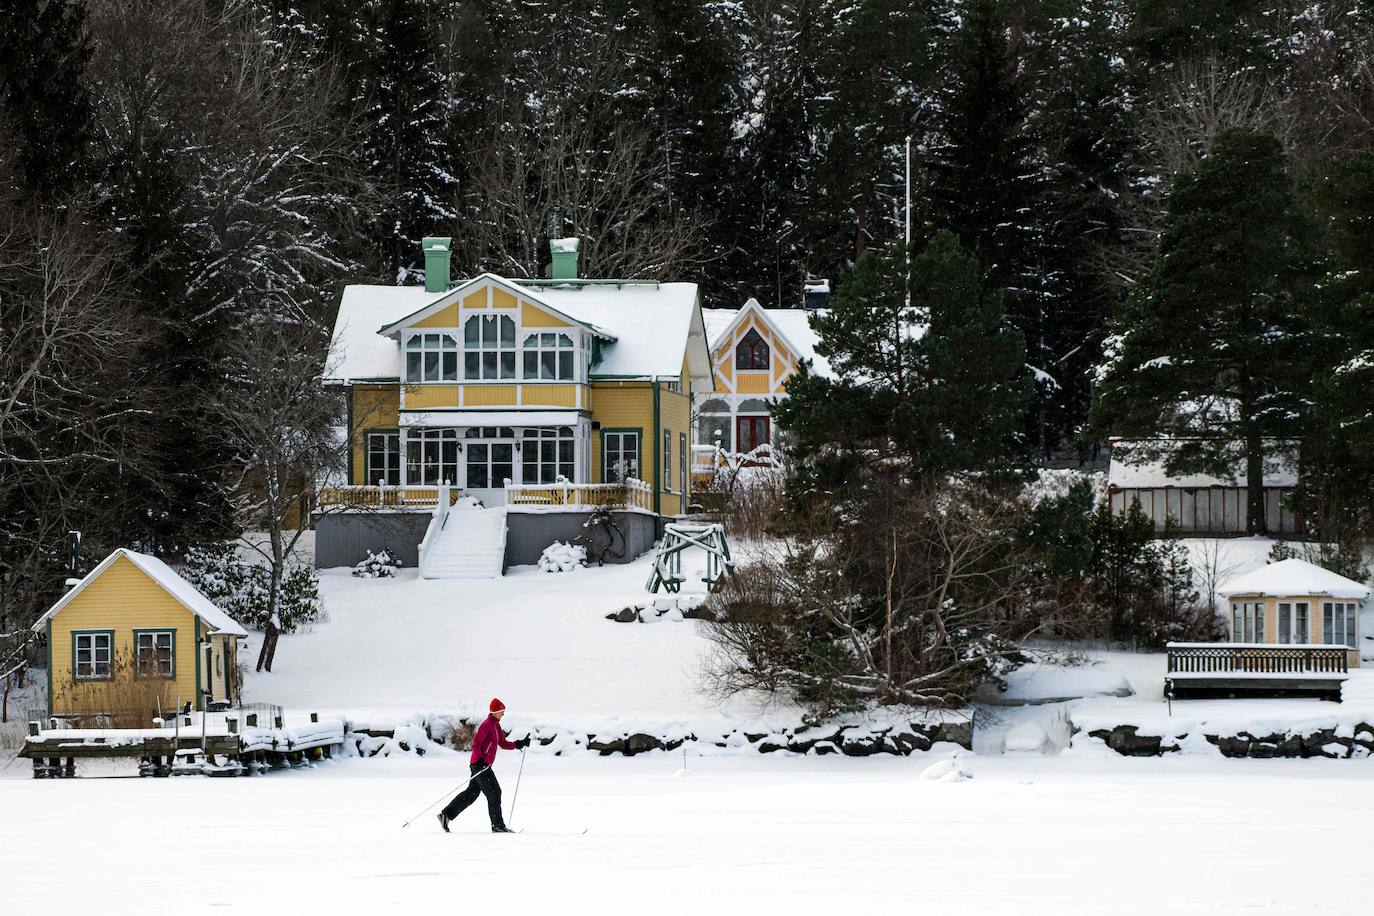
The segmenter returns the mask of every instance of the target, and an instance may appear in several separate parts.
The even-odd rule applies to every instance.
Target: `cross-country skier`
[[[466,788],[453,799],[438,815],[439,823],[445,832],[449,832],[449,823],[477,799],[479,794],[486,794],[492,833],[506,833],[511,832],[504,822],[501,801],[501,789],[493,769],[498,748],[510,750],[516,749],[516,745],[508,741],[498,724],[506,711],[501,699],[493,698],[489,706],[490,714],[481,724],[474,735],[470,760],[471,779]]]

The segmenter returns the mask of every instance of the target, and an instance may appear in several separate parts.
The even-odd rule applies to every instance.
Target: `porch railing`
[[[1315,645],[1285,645],[1214,643],[1171,643],[1167,645],[1169,674],[1348,674],[1348,648],[1343,646]]]
[[[438,503],[439,486],[427,486],[349,485],[324,488],[320,490],[318,503],[321,508],[388,508],[433,509]],[[457,488],[450,488],[450,505],[456,502],[461,494]]]
[[[564,480],[550,484],[515,484],[507,479],[505,489],[507,506],[532,508],[584,508],[601,507],[652,511],[652,487],[640,480],[631,478],[621,483],[574,483]]]

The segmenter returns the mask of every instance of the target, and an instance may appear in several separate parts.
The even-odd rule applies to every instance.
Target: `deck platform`
[[[268,707],[266,712],[234,710],[220,712],[180,714],[153,727],[138,729],[94,728],[69,728],[57,717],[45,723],[29,722],[29,733],[18,756],[32,760],[34,778],[74,778],[77,759],[106,758],[133,758],[139,760],[139,771],[142,776],[195,775],[252,775],[254,771],[293,765],[331,756],[344,743],[345,727],[341,719],[320,718],[316,713],[288,716],[277,707]]]
[[[1286,645],[1243,643],[1169,643],[1164,695],[1171,699],[1246,697],[1315,697],[1340,701],[1342,683],[1349,677],[1348,649],[1344,646],[1296,644]]]

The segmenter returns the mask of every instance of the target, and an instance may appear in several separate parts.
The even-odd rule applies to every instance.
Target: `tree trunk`
[[[0,724],[8,722],[8,702],[10,694],[13,677],[8,674],[4,679],[3,698],[0,698]]]

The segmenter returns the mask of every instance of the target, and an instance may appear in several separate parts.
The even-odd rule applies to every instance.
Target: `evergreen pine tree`
[[[1223,131],[1195,173],[1183,177],[1169,195],[1166,221],[1152,278],[1119,322],[1100,378],[1094,416],[1099,431],[1129,438],[1172,437],[1165,441],[1136,446],[1143,457],[1163,459],[1169,473],[1208,473],[1228,479],[1242,465],[1249,498],[1248,526],[1251,533],[1267,532],[1262,483],[1271,441],[1296,435],[1310,372],[1304,353],[1305,327],[1295,308],[1294,293],[1300,282],[1300,250],[1291,189],[1282,148],[1273,135],[1235,128]]]
[[[86,83],[91,47],[84,0],[5,3],[0,39],[0,107],[17,163],[18,174],[26,192],[46,201],[79,187],[88,172],[92,108]]]

